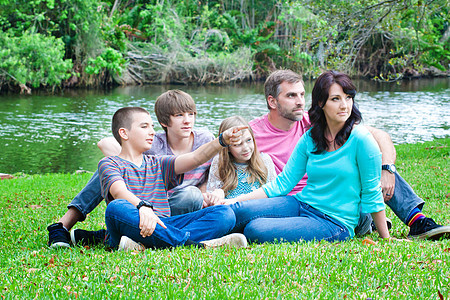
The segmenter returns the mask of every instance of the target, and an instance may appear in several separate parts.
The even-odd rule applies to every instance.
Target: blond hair
[[[249,174],[248,181],[249,185],[258,181],[262,185],[267,182],[268,170],[263,161],[256,144],[253,131],[247,122],[241,116],[233,116],[223,120],[219,128],[219,134],[232,127],[237,126],[248,126],[248,129],[252,137],[254,145],[254,151],[248,163],[247,171]],[[238,184],[238,180],[235,163],[234,165],[235,160],[228,148],[223,148],[219,153],[218,174],[215,175],[224,183],[222,188],[225,193],[236,188]]]

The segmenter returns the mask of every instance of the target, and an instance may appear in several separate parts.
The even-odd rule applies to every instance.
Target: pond
[[[262,84],[241,84],[243,85],[202,87],[192,86],[157,86],[119,87],[108,91],[98,90],[67,90],[57,95],[50,95],[39,93],[30,96],[20,95],[0,95],[0,173],[10,173],[23,172],[29,174],[59,172],[73,172],[77,170],[94,171],[102,155],[96,144],[98,140],[110,134],[110,123],[113,113],[119,108],[125,106],[142,106],[151,111],[153,120],[157,124],[153,111],[153,105],[156,98],[167,89],[178,88],[190,93],[196,101],[198,113],[196,127],[207,129],[215,134],[222,119],[232,115],[241,115],[248,120],[267,113]],[[388,132],[395,143],[412,143],[450,136],[450,78],[438,78],[407,81],[397,83],[376,83],[372,81],[355,81],[359,92],[356,99],[363,114],[364,124],[374,126]],[[313,82],[305,82],[308,109]],[[161,126],[156,126],[156,130],[161,130]]]

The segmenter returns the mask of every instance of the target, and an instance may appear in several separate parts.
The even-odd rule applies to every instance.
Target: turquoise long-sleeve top
[[[353,129],[347,141],[338,150],[314,155],[315,144],[308,130],[300,139],[282,172],[271,182],[262,187],[268,197],[286,196],[307,172],[308,176],[307,183],[303,190],[294,195],[298,200],[307,204],[335,219],[342,223],[350,231],[350,236],[354,237],[354,229],[358,223],[361,208],[362,213],[372,213],[384,210],[385,206],[381,190],[380,180],[381,174],[381,154],[377,144],[368,130],[363,125],[357,125]]]

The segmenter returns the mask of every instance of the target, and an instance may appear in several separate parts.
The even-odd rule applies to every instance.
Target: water
[[[196,101],[198,113],[196,128],[210,129],[215,135],[222,119],[232,115],[241,115],[248,120],[266,113],[267,109],[261,83],[235,86],[215,87],[158,86],[134,87],[122,87],[107,91],[92,91],[74,90],[66,91],[60,95],[39,94],[30,96],[18,95],[0,95],[0,173],[24,172],[29,174],[57,172],[73,172],[77,170],[96,170],[97,162],[103,156],[96,146],[97,141],[103,137],[110,135],[110,123],[113,113],[122,106],[142,106],[151,111],[153,120],[157,124],[153,111],[153,103],[161,93],[170,88],[179,88],[191,94]],[[357,100],[364,119],[364,123],[387,131],[395,143],[412,143],[450,136],[450,77],[441,79],[409,81],[399,84],[379,84],[369,81],[355,81],[358,88]],[[307,100],[307,108],[309,107],[312,82],[306,82]],[[162,130],[158,125],[155,130]]]

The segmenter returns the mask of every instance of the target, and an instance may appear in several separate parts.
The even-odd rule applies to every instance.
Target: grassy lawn
[[[53,250],[46,246],[48,234],[45,226],[58,220],[65,213],[65,207],[89,179],[90,174],[49,174],[31,176],[19,175],[14,179],[0,181],[1,230],[0,259],[0,297],[8,299],[55,298],[99,299],[110,298],[181,298],[198,298],[202,299],[231,298],[261,299],[265,298],[376,299],[448,299],[450,295],[450,240],[439,241],[389,242],[379,240],[376,233],[366,237],[376,242],[375,246],[361,238],[341,243],[316,242],[299,244],[251,245],[245,249],[212,249],[204,250],[185,248],[170,250],[147,250],[142,253],[109,252],[102,248],[76,248]],[[423,212],[441,224],[450,224],[450,166],[449,162],[450,138],[419,144],[397,146],[397,166],[400,172],[426,202]],[[105,207],[102,203],[78,228],[97,230],[105,227],[103,216]],[[387,214],[393,221],[392,236],[399,238],[407,237],[408,228],[387,208]]]

